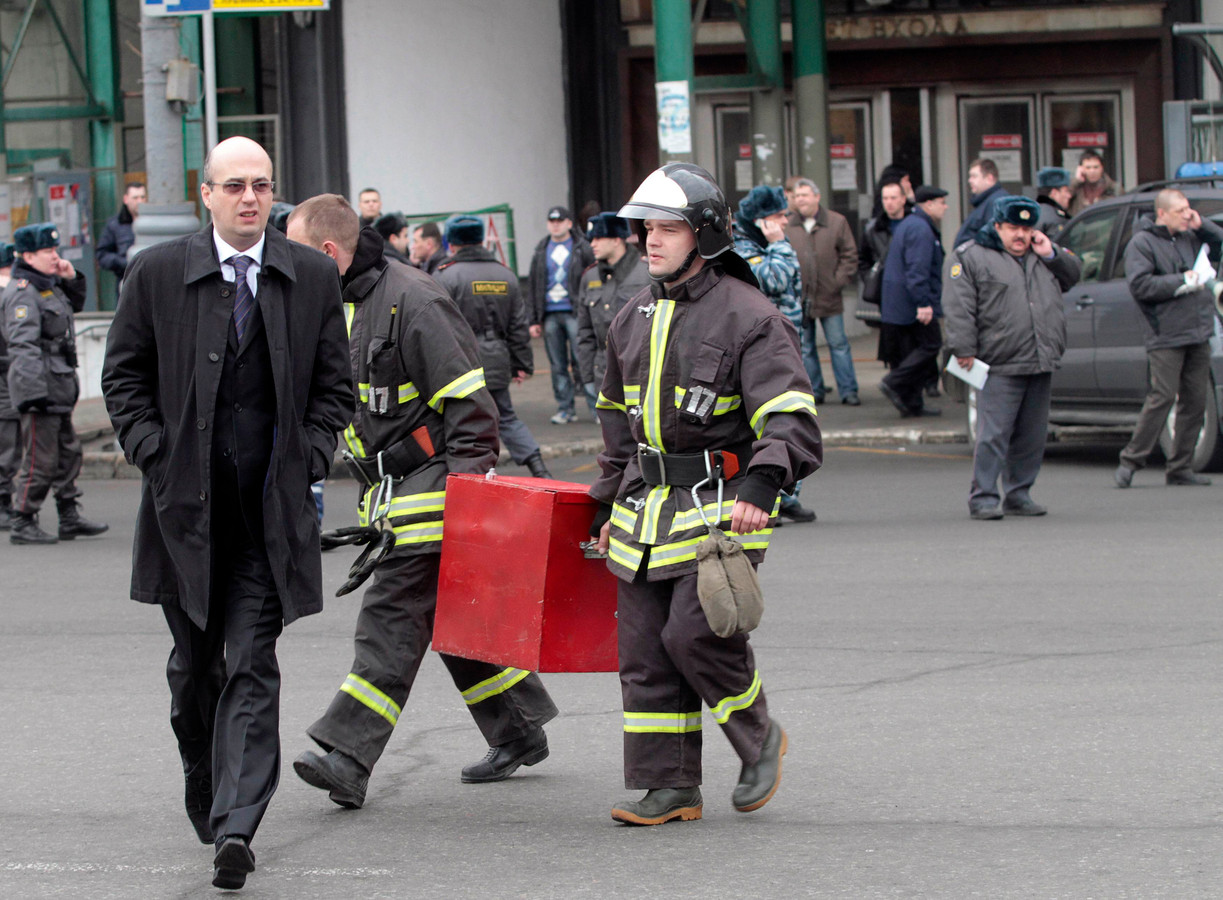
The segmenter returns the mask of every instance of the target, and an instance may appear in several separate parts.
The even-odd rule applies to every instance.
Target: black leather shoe
[[[188,817],[201,843],[208,845],[215,843],[210,824],[210,811],[213,799],[211,777],[208,773],[203,775],[187,775],[185,783],[185,806]]]
[[[921,409],[910,412],[910,417],[937,417],[942,415],[942,410],[937,408],[925,407],[923,406]]]
[[[782,504],[778,513],[778,519],[785,518],[797,523],[807,523],[815,521],[818,518],[815,512],[802,506],[800,503],[795,502],[791,504]]]
[[[1123,489],[1130,488],[1135,470],[1120,464],[1114,473],[1114,480],[1117,487]]]
[[[356,760],[338,750],[332,750],[322,757],[311,751],[303,752],[293,763],[294,769],[300,778],[310,785],[329,792],[328,797],[335,803],[347,809],[360,809],[364,805],[370,772]]]
[[[861,405],[861,402],[858,393],[852,392],[841,398],[841,404],[856,407]]]
[[[546,479],[552,479],[552,475],[543,461],[541,452],[537,452],[525,460],[524,464],[530,472],[531,476]]]
[[[244,886],[247,875],[255,870],[255,858],[245,837],[227,834],[219,839],[214,860],[213,886],[227,890],[237,890]]]
[[[1005,503],[1003,507],[1005,516],[1034,517],[1043,516],[1047,514],[1047,508],[1034,502],[1029,499],[1021,503]]]
[[[978,506],[974,507],[970,507],[970,518],[977,520],[1001,520],[1004,516],[1002,509],[997,506]]]
[[[771,720],[758,762],[754,765],[742,767],[739,781],[732,794],[732,803],[737,811],[750,812],[764,806],[774,795],[781,781],[782,769],[782,758],[788,749],[788,741],[785,732],[776,721]]]
[[[667,788],[649,790],[641,800],[624,802],[610,811],[614,820],[627,824],[638,825],[658,825],[672,820],[689,821],[702,819],[703,800],[699,787]]]
[[[41,544],[54,544],[58,542],[57,537],[41,530],[38,524],[36,514],[29,513],[13,512],[10,534],[10,543],[18,545]]]
[[[71,540],[79,536],[95,536],[106,532],[109,528],[108,524],[95,522],[87,519],[81,515],[79,504],[73,501],[58,502],[59,523],[58,536],[60,540]]]
[[[884,381],[879,382],[879,389],[883,394],[896,408],[901,413],[902,417],[908,417],[914,413],[904,402],[898,393],[889,385]]]
[[[1188,470],[1184,470],[1166,474],[1166,484],[1170,486],[1208,486],[1212,483],[1211,479]]]
[[[826,398],[826,393],[813,393],[813,399],[815,404],[819,405],[824,403]]]
[[[546,735],[542,728],[538,728],[527,736],[503,745],[491,748],[482,760],[463,768],[461,775],[461,783],[483,783],[500,781],[509,777],[521,766],[532,766],[546,759],[549,753]]]

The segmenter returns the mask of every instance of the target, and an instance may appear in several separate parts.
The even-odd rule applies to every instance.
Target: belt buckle
[[[666,471],[663,452],[647,444],[638,443],[638,461],[644,477],[646,472],[645,467],[645,460],[650,460],[657,467],[658,479],[657,484],[666,484]]]

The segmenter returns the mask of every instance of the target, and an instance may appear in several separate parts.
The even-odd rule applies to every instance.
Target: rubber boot
[[[537,452],[524,461],[524,465],[529,469],[531,476],[546,479],[552,479],[552,475],[546,466],[543,461],[541,452]]]
[[[109,528],[108,524],[94,522],[83,517],[80,513],[79,505],[74,499],[57,501],[57,507],[59,515],[59,524],[58,535],[60,540],[71,540],[78,536],[95,536],[106,532]]]
[[[53,544],[59,542],[56,537],[41,530],[37,522],[36,513],[25,513],[14,511],[12,515],[12,523],[10,537],[10,543],[19,545],[24,544]]]

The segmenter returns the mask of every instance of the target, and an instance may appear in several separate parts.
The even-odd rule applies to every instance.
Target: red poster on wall
[[[1021,149],[1023,146],[1023,136],[1019,134],[988,134],[982,136],[982,147],[986,150],[1013,149]]]
[[[1067,137],[1067,146],[1073,148],[1102,148],[1108,146],[1108,136],[1107,132],[1070,132]]]

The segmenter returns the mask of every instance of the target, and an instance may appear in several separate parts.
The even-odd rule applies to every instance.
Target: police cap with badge
[[[1035,227],[1039,219],[1040,213],[1040,205],[1029,197],[1012,195],[1001,198],[994,204],[993,217],[993,222],[999,224],[1007,224],[1018,226]]]
[[[14,253],[19,254],[36,252],[43,249],[58,248],[60,244],[58,227],[51,223],[41,223],[21,227],[14,232],[13,239]]]

